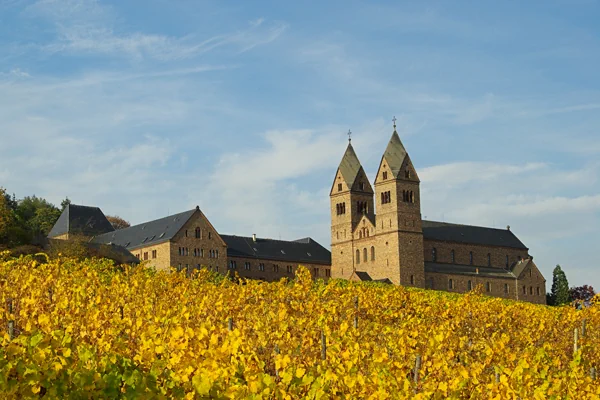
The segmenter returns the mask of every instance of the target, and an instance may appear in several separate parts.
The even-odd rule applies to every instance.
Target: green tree
[[[5,188],[0,187],[0,243],[7,244],[10,238],[10,231],[14,228],[15,220],[14,213],[10,206],[10,196],[6,194]]]
[[[551,292],[550,296],[551,304],[552,305],[558,306],[569,303],[570,299],[569,286],[567,278],[565,274],[559,264],[553,271],[553,280]]]
[[[20,223],[27,229],[32,237],[40,234],[47,235],[56,221],[59,217],[61,212],[56,206],[42,198],[37,197],[35,196],[28,196],[19,201],[16,213]]]
[[[65,197],[65,198],[61,203],[61,212],[64,211],[64,210],[67,206],[71,204],[71,200],[67,197]]]

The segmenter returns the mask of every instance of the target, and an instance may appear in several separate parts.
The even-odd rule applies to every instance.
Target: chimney
[[[256,242],[257,238],[256,239],[256,234],[254,233],[253,232],[252,237],[253,242]]]
[[[507,225],[507,230],[510,231],[510,225]]]

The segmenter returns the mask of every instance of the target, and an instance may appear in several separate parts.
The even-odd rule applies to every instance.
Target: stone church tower
[[[338,168],[330,194],[332,221],[332,277],[348,279],[357,272],[367,272],[372,279],[389,279],[395,284],[425,287],[423,248],[423,237],[420,204],[420,181],[408,154],[399,137],[394,123],[394,131],[382,158],[375,180],[375,194],[351,144],[349,144]],[[374,195],[377,207],[377,216],[374,212]]]

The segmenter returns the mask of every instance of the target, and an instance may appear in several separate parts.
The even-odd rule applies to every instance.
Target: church
[[[546,303],[545,279],[533,261],[528,249],[509,228],[501,229],[423,220],[421,214],[420,182],[417,172],[398,134],[394,122],[394,131],[384,152],[373,184],[370,183],[350,140],[337,170],[330,193],[331,223],[331,277],[362,281],[382,281],[400,285],[462,293],[470,291],[480,284],[487,295],[542,304]]]
[[[331,223],[331,252],[310,237],[294,240],[278,240],[249,236],[226,235],[219,232],[199,207],[116,231],[99,208],[72,204],[67,206],[48,236],[54,240],[82,239],[90,246],[99,246],[110,253],[124,254],[158,270],[173,267],[182,270],[205,268],[221,273],[236,274],[244,278],[274,281],[284,278],[292,278],[300,265],[307,267],[314,278],[326,280],[334,278],[362,281],[377,281],[399,285],[461,293],[467,292],[481,285],[485,295],[545,304],[546,300],[545,280],[535,264],[529,250],[510,229],[500,229],[422,220],[421,214],[420,181],[416,170],[393,124],[394,131],[381,159],[375,181],[371,184],[350,141],[338,167],[330,193]]]

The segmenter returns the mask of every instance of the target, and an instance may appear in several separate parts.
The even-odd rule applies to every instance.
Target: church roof
[[[331,252],[322,246],[311,238],[305,238],[294,241],[289,241],[259,238],[255,240],[251,237],[247,237],[231,235],[220,235],[227,245],[227,253],[228,257],[233,257],[256,258],[274,260],[285,262],[299,262],[331,265]]]
[[[350,142],[339,165],[339,169],[344,179],[349,187],[351,187],[355,180],[361,168],[360,162]]]
[[[97,207],[92,207],[72,204],[68,204],[63,211],[51,230],[47,236],[51,238],[68,233],[73,234],[79,234],[87,236],[91,236],[113,231],[114,229],[101,210]]]
[[[390,284],[392,284],[392,282],[389,278],[379,279],[374,280],[366,271],[355,271],[354,270],[353,275],[357,277],[359,281],[366,282],[370,281],[375,282]]]
[[[422,225],[424,239],[429,240],[447,241],[472,244],[515,248],[527,250],[527,248],[510,230],[457,224],[423,220]]]
[[[510,271],[502,268],[488,267],[441,263],[431,262],[425,261],[425,273],[438,273],[460,275],[478,276],[482,277],[499,278],[507,278],[514,279],[519,276]]]
[[[403,164],[405,159],[407,155],[407,152],[401,141],[399,135],[395,129],[384,153],[383,157],[387,162],[395,178],[398,178]]]
[[[128,249],[164,242],[173,238],[177,233],[198,209],[198,208],[158,219],[100,235],[93,237],[92,242],[105,244],[112,243],[122,246]]]

